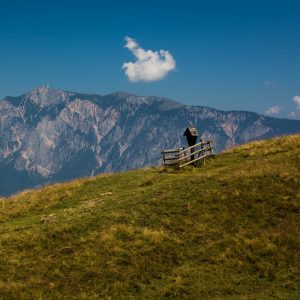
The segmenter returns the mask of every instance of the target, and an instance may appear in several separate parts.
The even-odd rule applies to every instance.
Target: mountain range
[[[5,196],[26,189],[50,183],[86,176],[92,176],[102,172],[115,172],[161,164],[161,149],[186,146],[183,132],[187,126],[196,126],[200,133],[200,138],[212,140],[216,152],[245,142],[300,132],[300,121],[267,117],[253,112],[237,111],[222,111],[207,107],[185,105],[166,98],[138,96],[120,92],[102,96],[94,94],[85,94],[53,89],[40,86],[19,97],[7,97],[0,101],[0,195]]]

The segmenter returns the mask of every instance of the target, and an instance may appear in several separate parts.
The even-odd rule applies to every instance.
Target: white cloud
[[[275,105],[276,106],[272,106],[268,108],[265,112],[266,115],[270,115],[270,116],[274,115],[278,115],[281,111],[281,108],[280,107]]]
[[[175,69],[176,63],[172,55],[169,51],[161,50],[159,51],[145,50],[139,46],[139,44],[133,39],[129,37],[125,37],[126,43],[125,47],[129,49],[133,54],[137,60],[134,62],[128,62],[124,63],[122,67],[125,71],[125,73],[130,81],[135,82],[139,81],[143,81],[147,82],[160,80],[164,78],[169,72]]]
[[[300,117],[300,96],[295,96],[294,95],[293,100],[296,105],[296,111],[292,111],[289,113],[289,117],[293,118],[294,119],[299,119]]]
[[[300,96],[295,96],[294,95],[293,100],[297,107],[297,109],[300,109]]]
[[[300,119],[300,110],[296,110],[298,111],[292,111],[289,113],[289,117],[295,119]]]

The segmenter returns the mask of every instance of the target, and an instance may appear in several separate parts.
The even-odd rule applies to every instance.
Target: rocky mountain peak
[[[30,100],[42,108],[45,107],[58,104],[62,102],[66,102],[72,94],[73,93],[62,91],[64,90],[57,90],[44,86],[39,86],[28,92],[25,96],[26,100]]]
[[[151,97],[139,96],[120,92],[102,96],[94,94],[82,94],[52,89],[40,85],[29,92],[18,97],[6,97],[0,104],[0,195],[6,195],[24,189],[46,183],[72,179],[77,177],[90,176],[101,172],[122,171],[161,163],[161,149],[182,147],[187,145],[182,133],[188,125],[197,127],[201,135],[198,139],[208,139],[212,140],[216,152],[234,145],[243,143],[247,141],[271,137],[300,131],[300,121],[279,119],[263,117],[255,113],[247,112],[225,112],[206,107],[187,106],[163,97]]]
[[[147,104],[147,105],[151,104],[155,102],[158,102],[160,98],[158,97],[140,96],[132,94],[125,92],[116,92],[108,95],[105,97],[108,97],[116,99],[120,101],[124,101],[124,103],[126,103],[139,106],[140,105]]]

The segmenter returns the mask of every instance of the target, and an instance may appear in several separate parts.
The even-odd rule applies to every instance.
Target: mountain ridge
[[[217,152],[232,146],[253,140],[300,132],[300,121],[293,120],[272,118],[251,112],[230,111],[226,112],[207,107],[185,105],[163,97],[147,96],[137,96],[122,92],[117,92],[102,96],[93,94],[83,94],[52,89],[42,86],[34,89],[18,97],[7,97],[0,101],[0,177],[0,195],[6,195],[18,191],[22,188],[33,187],[37,185],[71,179],[77,177],[94,175],[103,172],[110,172],[121,171],[161,164],[161,149],[185,146],[186,143],[182,135],[186,126],[196,126],[200,132],[200,139],[212,139]],[[81,165],[75,166],[80,159]]]
[[[41,85],[34,88],[28,92],[19,96],[6,96],[2,99],[0,101],[7,101],[13,104],[17,104],[13,100],[27,95],[36,90],[43,89],[56,92],[60,92],[74,96],[72,98],[76,96],[84,97],[88,99],[94,97],[106,98],[107,97],[114,97],[125,101],[130,97],[143,98],[147,98],[157,100],[161,100],[174,103],[174,104],[178,104],[179,107],[187,107],[196,108],[194,107],[212,109],[219,112],[226,113],[247,113],[256,114],[260,116],[264,116],[272,119],[281,120],[300,121],[297,120],[281,117],[266,116],[254,111],[238,109],[226,110],[215,108],[209,106],[203,105],[198,105],[184,104],[176,100],[171,99],[167,97],[156,96],[154,95],[147,96],[143,96],[123,91],[119,91],[106,94],[90,93],[80,92],[76,92],[67,90],[50,88],[46,86]]]

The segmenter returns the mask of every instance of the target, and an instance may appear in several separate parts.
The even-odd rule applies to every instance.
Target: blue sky
[[[203,105],[225,110],[248,110],[263,113],[269,108],[274,106],[279,108],[269,112],[280,117],[300,117],[300,98],[294,98],[300,95],[300,1],[254,1],[200,1],[129,1],[75,1],[66,1],[0,0],[0,98],[9,95],[15,96],[24,93],[38,85],[46,85],[48,80],[52,88],[89,93],[105,94],[117,91],[125,91],[141,95],[153,95],[164,96],[190,105]],[[125,47],[125,36],[135,39],[143,49],[155,51],[168,50],[176,62],[176,67],[160,80],[130,82],[122,67],[125,62],[135,62],[135,56]]]

